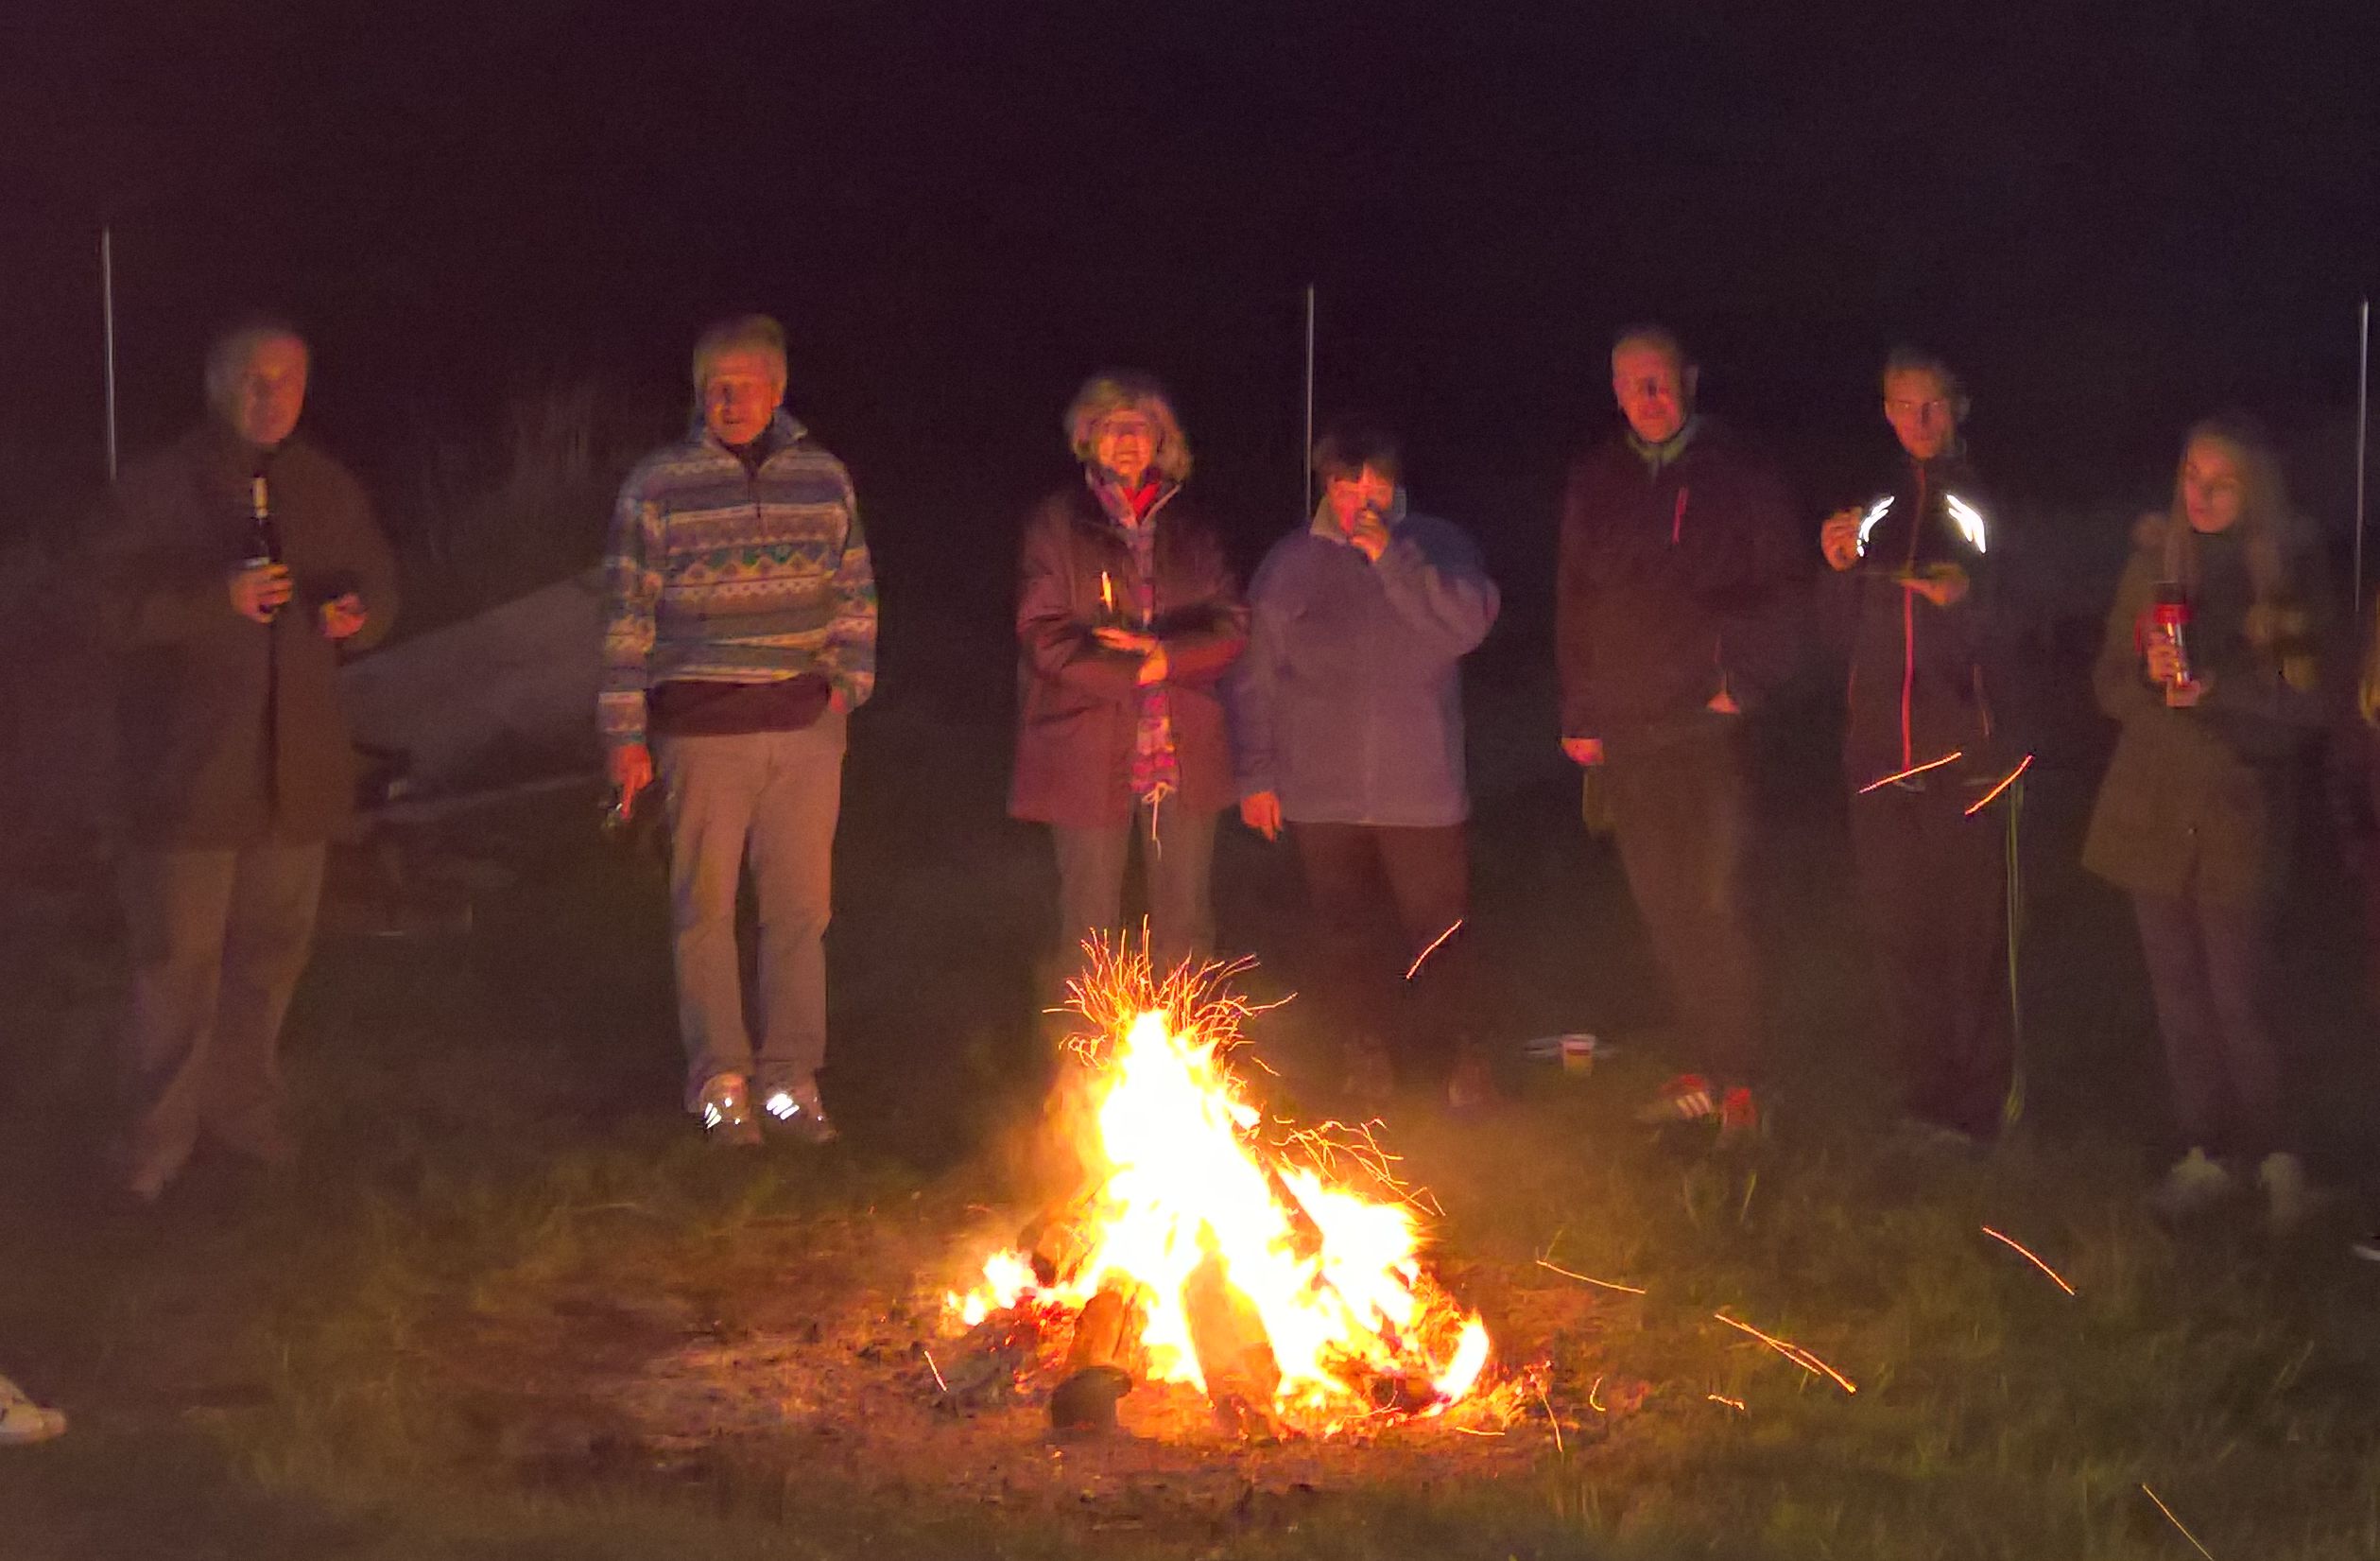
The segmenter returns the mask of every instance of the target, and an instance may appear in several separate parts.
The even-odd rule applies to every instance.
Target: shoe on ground
[[[793,1085],[770,1087],[762,1096],[763,1119],[771,1129],[806,1143],[821,1145],[834,1141],[839,1133],[824,1109],[815,1081]]]
[[[62,1413],[35,1404],[10,1380],[0,1376],[0,1446],[22,1446],[46,1441],[63,1434],[66,1429],[66,1417]]]
[[[1477,1051],[1466,1049],[1457,1059],[1448,1081],[1446,1094],[1448,1108],[1457,1113],[1477,1110],[1492,1102],[1496,1094],[1495,1083],[1486,1058]]]
[[[1638,1109],[1635,1119],[1647,1125],[1716,1121],[1720,1118],[1721,1093],[1703,1074],[1688,1073],[1676,1077],[1664,1085],[1651,1101]]]
[[[1718,1114],[1719,1130],[1716,1146],[1721,1151],[1750,1148],[1759,1141],[1764,1132],[1764,1119],[1756,1099],[1749,1087],[1738,1085],[1726,1090],[1720,1101]]]
[[[762,1141],[762,1129],[754,1117],[746,1078],[738,1074],[717,1074],[705,1082],[697,1110],[708,1141],[726,1147],[758,1147]]]
[[[2294,1153],[2277,1152],[2268,1154],[2258,1168],[2257,1180],[2267,1198],[2267,1216],[2269,1226],[2276,1231],[2287,1231],[2302,1225],[2315,1210],[2315,1195],[2308,1182],[2302,1162]]]
[[[2201,1148],[2194,1147],[2170,1169],[2148,1201],[2158,1214],[2170,1221],[2182,1221],[2200,1215],[2233,1196],[2237,1189],[2236,1179],[2222,1164],[2208,1157]]]

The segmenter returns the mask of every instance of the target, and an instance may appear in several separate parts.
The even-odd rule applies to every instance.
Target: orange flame
[[[1369,1134],[1330,1125],[1267,1138],[1264,1118],[1225,1059],[1250,1010],[1220,986],[1239,966],[1180,970],[1158,983],[1145,956],[1093,947],[1090,969],[1073,984],[1070,1005],[1095,1031],[1067,1044],[1087,1075],[1092,1141],[1076,1146],[1089,1169],[1089,1194],[1078,1202],[1083,1256],[1044,1289],[1020,1254],[994,1254],[974,1291],[946,1297],[951,1318],[971,1326],[998,1309],[1031,1300],[1077,1310],[1112,1279],[1130,1279],[1148,1300],[1141,1337],[1150,1379],[1208,1387],[1193,1340],[1189,1300],[1195,1271],[1219,1272],[1257,1317],[1281,1372],[1271,1406],[1286,1424],[1319,1432],[1390,1414],[1438,1414],[1479,1386],[1492,1355],[1488,1332],[1422,1268],[1421,1200],[1397,1184]],[[1380,1410],[1372,1391],[1384,1379],[1398,1384],[1400,1410]]]

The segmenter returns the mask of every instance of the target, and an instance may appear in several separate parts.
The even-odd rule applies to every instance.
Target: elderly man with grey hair
[[[129,1112],[116,1164],[119,1190],[138,1205],[156,1203],[205,1136],[249,1158],[279,1164],[295,1151],[277,1061],[278,1032],[310,947],[327,842],[354,810],[356,765],[336,685],[340,661],[385,637],[396,610],[393,561],[356,479],[297,431],[312,363],[307,342],[285,321],[260,319],[221,335],[206,361],[207,416],[176,442],[127,469],[95,521],[94,548],[104,640],[114,655],[126,824],[120,876],[131,973],[124,1032]]]
[[[764,1119],[812,1143],[835,1136],[815,1079],[826,1051],[826,931],[847,718],[872,692],[878,604],[850,476],[782,407],[787,379],[784,334],[774,321],[755,314],[706,330],[692,355],[698,410],[686,438],[651,454],[627,477],[616,506],[609,552],[601,726],[620,807],[629,811],[658,772],[671,843],[671,898],[681,1030],[688,1059],[686,1103],[716,1143],[757,1145]],[[758,906],[760,971],[757,1045],[746,1017],[736,939],[737,889],[749,859]]]

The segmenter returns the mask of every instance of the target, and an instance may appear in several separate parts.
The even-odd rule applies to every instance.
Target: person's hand
[[[1902,581],[1904,587],[1938,608],[1948,609],[1968,596],[1971,582],[1965,570],[1956,565],[1946,565],[1937,570],[1906,578]]]
[[[1169,662],[1163,642],[1150,638],[1150,647],[1138,672],[1137,681],[1142,686],[1164,682],[1169,673]]]
[[[294,582],[287,567],[280,564],[262,563],[243,566],[228,575],[228,589],[232,605],[241,616],[260,624],[269,623],[279,609],[289,601],[294,592]]]
[[[1371,563],[1377,563],[1391,540],[1388,526],[1377,512],[1367,509],[1358,515],[1354,527],[1348,534],[1350,543]]]
[[[2147,674],[2150,681],[2169,687],[2181,681],[2182,664],[2180,653],[2169,633],[2163,630],[2152,627],[2143,637]]]
[[[1561,741],[1563,754],[1577,764],[1588,767],[1597,766],[1604,762],[1605,754],[1602,739],[1590,737],[1565,737]]]
[[[2164,685],[2164,702],[2170,708],[2190,708],[2199,703],[2212,689],[2212,674],[2203,674],[2185,682],[2165,681]]]
[[[1822,523],[1819,539],[1822,555],[1830,567],[1838,572],[1849,570],[1857,564],[1860,554],[1858,533],[1863,512],[1855,508],[1847,508],[1834,512]]]
[[[1283,826],[1283,815],[1278,794],[1270,790],[1262,790],[1242,799],[1239,805],[1240,817],[1244,824],[1268,841],[1277,839]]]
[[[1144,632],[1110,625],[1101,625],[1093,629],[1094,637],[1105,648],[1128,653],[1146,656],[1156,648],[1158,642],[1155,636]]]
[[[360,632],[366,624],[368,615],[359,593],[351,591],[322,604],[319,614],[320,631],[324,637],[334,642],[342,641]]]
[[[607,775],[617,796],[622,816],[632,814],[638,795],[654,780],[654,765],[649,748],[645,743],[635,742],[614,746],[607,755]]]

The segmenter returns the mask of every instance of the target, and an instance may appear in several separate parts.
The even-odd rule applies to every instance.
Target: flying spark
[[[1814,1375],[1823,1375],[1832,1379],[1848,1394],[1856,1394],[1856,1386],[1839,1372],[1802,1347],[1767,1333],[1722,1311],[1714,1314],[1716,1319],[1760,1341]]]
[[[1962,751],[1955,751],[1941,757],[1881,778],[1860,789],[1859,794],[1864,795],[1886,787],[1957,761],[1964,756]]]
[[[1538,1266],[1580,1282],[1605,1289],[1642,1296],[1647,1293],[1645,1289],[1611,1281],[1606,1281],[1568,1270],[1543,1258],[1537,1258]]]
[[[2144,1482],[2140,1487],[2173,1525],[2193,1546],[2206,1561],[2215,1561],[2214,1557],[2179,1518],[2160,1497]]]
[[[1981,1229],[1983,1233],[2006,1244],[2030,1262],[2070,1296],[2078,1294],[2075,1288],[2048,1264],[2019,1241],[1990,1225],[1982,1225]]]
[[[2027,754],[2013,770],[1978,801],[1964,810],[1963,816],[1971,817],[1987,807],[2012,785],[2031,765],[2034,755]]]
[[[1464,918],[1458,916],[1452,924],[1427,945],[1412,963],[1406,974],[1405,979],[1410,981],[1433,953],[1458,930],[1463,926]]]

